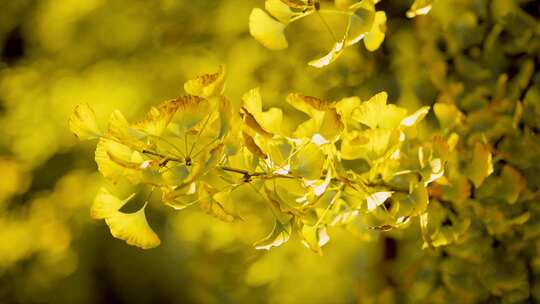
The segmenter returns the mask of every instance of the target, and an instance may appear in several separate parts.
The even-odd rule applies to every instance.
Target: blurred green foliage
[[[332,38],[316,16],[309,17],[287,32],[289,49],[269,52],[249,35],[249,15],[253,7],[263,7],[263,0],[196,1],[12,0],[0,2],[0,43],[3,47],[0,62],[0,237],[0,302],[7,303],[416,303],[534,302],[540,299],[540,124],[540,4],[533,0],[436,0],[429,14],[409,19],[406,15],[413,1],[383,0],[375,6],[387,13],[386,38],[375,53],[353,45],[326,69],[314,69],[305,63],[327,51]],[[68,130],[68,117],[77,103],[90,103],[105,126],[106,114],[118,108],[129,118],[140,118],[151,105],[182,93],[182,82],[215,69],[222,62],[228,66],[227,96],[238,107],[243,93],[259,85],[267,107],[279,106],[297,122],[306,119],[284,103],[287,92],[300,92],[330,100],[358,95],[363,101],[378,91],[388,91],[389,100],[412,111],[427,104],[434,107],[419,131],[426,136],[436,134],[456,143],[456,150],[448,155],[445,178],[429,190],[428,221],[416,220],[405,229],[373,232],[369,238],[339,229],[330,229],[332,237],[321,257],[294,241],[268,251],[255,251],[251,245],[268,231],[258,222],[223,223],[193,208],[174,213],[156,203],[148,217],[163,243],[157,248],[145,252],[113,239],[104,223],[90,220],[89,207],[99,187],[107,183],[97,174],[92,145],[78,143]],[[421,249],[423,242],[438,247]],[[258,197],[246,197],[246,201],[257,202]]]

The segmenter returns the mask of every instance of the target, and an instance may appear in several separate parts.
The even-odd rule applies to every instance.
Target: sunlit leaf
[[[304,144],[291,160],[291,172],[295,174],[311,180],[320,178],[322,173],[325,158],[324,155],[318,146],[310,142]]]
[[[82,104],[76,106],[69,120],[69,125],[71,130],[79,139],[84,140],[96,139],[100,137],[102,133],[97,124],[95,113],[88,104]]]
[[[145,212],[146,205],[138,211],[134,213],[128,213],[118,212],[114,215],[108,216],[105,220],[110,229],[112,235],[116,238],[126,241],[127,244],[139,247],[143,249],[148,249],[156,247],[161,243],[159,238],[149,225],[146,219]]]
[[[246,117],[247,123],[250,126],[254,127],[256,131],[260,127],[265,131],[271,134],[277,134],[281,133],[282,119],[282,110],[278,108],[271,108],[267,111],[262,111],[262,99],[259,88],[256,88],[249,91],[243,95],[243,109],[249,113],[253,118],[259,126],[254,126],[254,122],[250,122],[251,117]]]
[[[288,24],[293,14],[293,13],[290,8],[287,4],[280,0],[266,0],[265,3],[265,9],[274,17],[282,23],[284,24]]]
[[[135,196],[135,193],[131,195],[125,199],[120,199],[109,192],[106,187],[101,187],[92,205],[91,210],[91,217],[95,219],[103,219],[116,214],[120,209],[124,205]]]
[[[284,34],[285,25],[275,20],[262,10],[258,8],[254,8],[250,14],[249,23],[250,34],[260,43],[267,48],[273,50],[280,50],[288,47],[288,43]]]
[[[221,94],[224,88],[225,82],[226,71],[224,65],[220,65],[218,71],[215,73],[210,74],[206,74],[199,76],[194,79],[187,81],[184,85],[184,89],[188,94],[205,98]]]
[[[386,15],[384,11],[376,12],[371,30],[366,34],[363,40],[367,50],[372,51],[372,52],[378,49],[382,43],[385,37],[386,27]]]
[[[367,101],[361,104],[353,113],[353,119],[373,129],[378,127],[391,129],[396,127],[399,125],[406,114],[406,110],[393,105],[386,105],[387,97],[387,92],[382,92],[375,95]]]

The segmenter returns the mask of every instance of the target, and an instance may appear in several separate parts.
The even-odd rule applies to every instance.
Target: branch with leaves
[[[338,59],[345,49],[363,41],[367,50],[373,52],[379,48],[385,37],[387,16],[385,12],[376,10],[374,5],[381,0],[364,0],[360,1],[338,0],[329,8],[318,0],[265,0],[265,11],[259,8],[254,8],[250,14],[249,25],[251,35],[266,48],[273,50],[280,50],[288,48],[288,42],[284,32],[287,27],[297,21],[312,15],[318,15],[318,21],[327,31],[331,37],[334,44],[326,55],[310,61],[309,65],[318,68],[325,67]],[[407,12],[409,18],[428,13],[431,8],[433,0],[416,0]],[[342,20],[346,23],[345,29],[340,31],[336,28],[328,25],[327,18]]]
[[[222,66],[216,73],[200,76],[185,83],[184,88],[188,94],[162,103],[152,108],[141,121],[130,124],[118,110],[111,114],[107,131],[99,129],[93,110],[87,105],[77,106],[70,120],[71,129],[81,140],[98,139],[94,158],[102,175],[113,184],[121,180],[144,185],[161,194],[163,203],[177,210],[196,205],[210,215],[227,222],[241,219],[243,215],[237,214],[230,193],[241,187],[262,197],[276,220],[268,236],[254,244],[257,249],[268,249],[286,242],[292,233],[298,233],[304,244],[317,253],[328,240],[327,227],[361,225],[367,233],[408,226],[411,219],[424,213],[428,204],[428,186],[443,176],[446,156],[452,148],[447,141],[437,137],[424,141],[418,136],[417,125],[429,112],[429,106],[409,115],[405,109],[387,103],[387,94],[383,91],[364,102],[354,96],[337,101],[327,101],[297,93],[289,94],[286,101],[294,108],[310,117],[289,133],[282,129],[283,113],[278,107],[264,110],[260,90],[256,88],[244,94],[240,109],[234,109],[231,102],[223,95],[226,69]],[[134,195],[122,200],[103,187],[95,199],[91,213],[94,218],[104,219],[115,237],[142,248],[159,246],[160,240],[145,218],[147,202],[136,213],[126,213],[120,210]]]

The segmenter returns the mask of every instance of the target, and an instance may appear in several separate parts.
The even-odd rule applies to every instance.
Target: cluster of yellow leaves
[[[249,21],[250,34],[265,47],[272,50],[281,50],[289,47],[284,31],[289,24],[313,14],[319,15],[323,26],[325,25],[324,14],[338,15],[348,23],[341,39],[335,41],[330,51],[323,57],[310,61],[309,65],[319,68],[326,66],[336,60],[346,48],[363,40],[366,47],[369,51],[375,51],[383,42],[386,29],[386,14],[382,11],[375,11],[375,0],[364,0],[353,3],[346,3],[342,1],[337,1],[334,9],[321,9],[319,1],[310,1],[266,0],[265,5],[266,12],[259,8],[254,8],[251,13]],[[331,29],[329,29],[331,35],[336,39]]]
[[[72,131],[81,139],[99,139],[96,150],[96,161],[103,176],[114,183],[124,179],[134,184],[144,184],[162,192],[162,202],[177,210],[196,205],[210,215],[228,223],[240,218],[231,193],[240,186],[261,196],[274,216],[274,226],[270,234],[255,244],[256,249],[266,249],[284,244],[294,232],[299,235],[303,244],[318,253],[329,240],[328,227],[341,226],[365,235],[406,225],[410,218],[425,213],[428,205],[428,185],[442,177],[446,160],[443,155],[448,144],[442,139],[424,143],[417,136],[416,127],[429,111],[429,106],[409,115],[405,109],[387,103],[387,94],[382,92],[365,101],[353,96],[333,102],[297,93],[288,94],[286,100],[293,108],[307,115],[307,120],[301,122],[291,131],[283,130],[283,111],[278,108],[265,109],[258,87],[244,94],[239,112],[234,110],[223,94],[225,69],[221,67],[216,73],[201,76],[187,82],[184,87],[188,95],[165,102],[150,110],[144,119],[131,125],[118,110],[112,113],[107,131],[103,132],[98,128],[93,111],[87,105],[77,106],[70,121]],[[133,196],[121,200],[102,187],[95,201],[91,213],[94,218],[104,219],[115,237],[142,248],[156,247],[161,241],[149,226],[145,216],[146,202],[136,213],[126,213],[120,210]]]
[[[376,11],[375,5],[379,0],[363,0],[359,1],[341,0],[335,0],[334,7],[329,9],[322,8],[318,0],[265,0],[265,10],[258,8],[254,8],[251,13],[249,19],[250,34],[265,47],[271,50],[282,50],[288,48],[288,42],[284,32],[291,23],[314,14],[320,15],[321,27],[325,26],[334,39],[334,44],[326,55],[310,61],[309,65],[318,68],[325,67],[338,59],[345,49],[363,40],[367,50],[372,52],[378,49],[384,40],[385,36],[387,19],[385,11]],[[418,15],[425,15],[430,11],[434,0],[415,0],[411,7],[406,13],[407,17],[412,18]],[[337,15],[346,20],[347,25],[340,39],[335,37],[332,28],[329,27],[324,18],[327,15]]]

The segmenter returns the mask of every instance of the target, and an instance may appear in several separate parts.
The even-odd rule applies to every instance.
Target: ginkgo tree
[[[217,72],[200,76],[185,83],[184,88],[187,94],[152,107],[144,119],[130,124],[118,110],[111,113],[107,129],[103,131],[98,127],[95,114],[88,104],[76,106],[70,121],[71,130],[82,140],[98,139],[94,158],[102,175],[112,183],[124,180],[149,187],[151,192],[161,192],[162,202],[177,211],[196,204],[209,215],[228,222],[242,219],[230,194],[241,187],[263,197],[274,217],[274,227],[268,227],[269,234],[254,245],[258,249],[268,249],[286,242],[296,232],[308,248],[318,253],[329,239],[327,226],[362,226],[366,232],[404,227],[415,217],[424,216],[429,202],[428,187],[443,176],[447,155],[454,149],[453,138],[433,137],[426,142],[418,136],[417,125],[429,113],[429,106],[412,113],[387,102],[387,94],[382,92],[365,101],[352,96],[333,102],[297,93],[288,94],[286,100],[293,108],[309,116],[290,133],[280,127],[285,118],[280,108],[271,108],[265,111],[260,90],[256,87],[243,96],[240,109],[234,108],[224,94],[225,69],[222,65]],[[105,220],[113,236],[143,249],[159,246],[160,240],[146,220],[148,201],[144,201],[138,211],[129,214],[120,209],[134,197],[117,197],[105,188],[101,188],[91,208],[92,217]],[[432,245],[434,236],[429,235],[426,227],[426,245]]]

